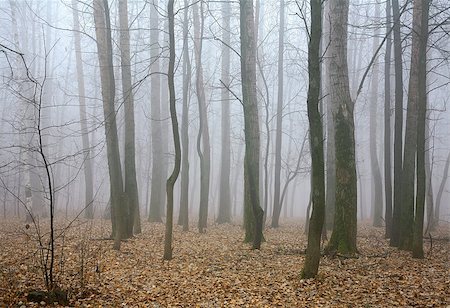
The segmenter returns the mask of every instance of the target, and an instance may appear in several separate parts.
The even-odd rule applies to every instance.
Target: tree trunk
[[[400,25],[400,12],[398,0],[392,0],[393,18],[394,49],[395,81],[395,105],[394,150],[394,201],[393,206],[392,229],[390,241],[390,245],[396,247],[399,245],[400,224],[401,212],[401,181],[403,145],[403,74],[402,51]]]
[[[446,183],[449,176],[450,158],[450,153],[449,153],[445,164],[442,181],[441,181],[436,198],[436,206],[434,215],[435,225],[439,225],[440,213],[441,204],[442,200],[443,192],[444,192]]]
[[[373,184],[372,197],[373,221],[373,226],[378,227],[382,226],[383,217],[382,184],[381,173],[378,160],[377,141],[377,122],[378,94],[379,72],[378,58],[374,63],[372,76],[370,104],[370,118],[369,122],[370,130],[370,161]],[[375,55],[379,44],[379,28],[376,28],[374,32],[373,48],[373,52]],[[375,17],[378,21],[380,16],[379,5],[375,3]]]
[[[425,152],[427,149],[425,148],[426,130],[427,96],[427,52],[428,30],[429,4],[429,0],[416,0],[414,3],[414,12],[418,11],[417,15],[417,31],[416,33],[413,25],[413,47],[414,45],[414,40],[418,40],[418,95],[417,118],[417,183],[416,204],[414,222],[414,233],[412,247],[412,254],[413,258],[424,258],[423,243],[423,235],[424,215],[426,191]]]
[[[190,99],[189,95],[189,91],[191,79],[191,65],[189,57],[189,42],[188,38],[189,30],[189,10],[185,9],[184,11],[183,32],[183,45],[184,43],[183,52],[183,97],[181,133],[182,155],[181,181],[180,210],[178,224],[183,226],[183,231],[188,231],[189,227],[189,170],[189,103]],[[188,8],[189,0],[184,0],[184,6]]]
[[[405,135],[404,150],[401,189],[402,189],[401,204],[401,209],[399,241],[399,248],[406,250],[411,250],[412,246],[414,223],[416,164],[417,142],[417,129],[418,107],[420,99],[419,84],[420,46],[421,16],[422,7],[421,0],[414,0],[413,21],[411,56],[411,61],[409,83]]]
[[[258,109],[256,90],[256,52],[255,31],[253,5],[253,0],[240,0],[240,20],[241,42],[241,69],[242,87],[244,118],[245,149],[244,168],[246,174],[244,187],[248,198],[243,206],[246,208],[251,208],[252,214],[248,218],[253,220],[254,224],[253,249],[260,249],[262,238],[263,217],[264,213],[260,206],[259,199],[259,159],[260,143]]]
[[[275,162],[274,185],[273,213],[271,226],[276,229],[279,225],[279,219],[282,205],[280,202],[280,197],[281,183],[280,179],[281,171],[281,159],[282,141],[283,97],[283,92],[284,82],[283,78],[284,70],[283,64],[284,46],[284,37],[285,9],[284,0],[280,0],[280,15],[279,30],[278,53],[278,82],[277,103],[276,126],[275,149]]]
[[[93,199],[93,175],[92,170],[91,151],[87,126],[86,109],[86,100],[83,65],[82,61],[80,32],[77,4],[77,0],[72,0],[73,12],[74,42],[75,46],[76,62],[79,106],[81,133],[83,149],[85,155],[83,172],[84,170],[85,190],[85,217],[91,220],[94,216]]]
[[[207,225],[208,211],[210,172],[210,148],[206,101],[204,87],[202,63],[202,45],[204,24],[203,1],[200,4],[200,17],[198,10],[198,5],[194,3],[193,8],[194,32],[194,42],[196,66],[196,89],[199,111],[199,131],[197,139],[197,150],[200,161],[200,196],[199,215],[198,228],[200,233],[204,232]]]
[[[321,79],[320,60],[321,56],[320,51],[320,44],[322,28],[322,5],[321,0],[311,0],[311,35],[308,48],[308,67],[309,83],[307,103],[309,124],[310,137],[312,178],[311,183],[311,189],[312,213],[309,221],[308,240],[305,262],[302,272],[302,278],[312,278],[317,275],[320,258],[320,244],[322,231],[325,215],[325,195],[324,162],[323,137],[323,129],[322,118],[319,109]]]
[[[331,82],[330,87],[330,98],[332,102],[334,111],[333,116],[335,131],[335,140],[336,184],[335,218],[333,227],[333,231],[327,249],[329,251],[336,251],[342,254],[353,254],[357,253],[356,242],[357,216],[357,183],[355,155],[354,118],[353,119],[354,105],[350,95],[347,60],[347,32],[349,0],[332,0],[330,3],[330,12],[333,12],[330,18],[330,26],[331,36],[329,49],[330,53],[330,61],[329,74]]]
[[[125,116],[125,147],[124,151],[125,191],[128,206],[127,229],[128,237],[133,236],[133,228],[135,233],[141,233],[140,218],[138,190],[136,175],[135,150],[135,132],[134,109],[134,98],[132,88],[130,49],[130,41],[128,19],[128,9],[127,0],[119,0],[120,43],[121,57],[122,86]]]
[[[162,135],[161,112],[160,81],[160,64],[159,31],[158,27],[159,23],[158,0],[154,0],[150,6],[150,40],[151,44],[150,48],[150,59],[151,63],[150,67],[151,79],[151,119],[152,147],[152,172],[151,191],[149,216],[148,220],[151,222],[162,222],[161,213],[164,198],[162,194],[164,187],[163,163],[164,159]]]
[[[110,197],[112,216],[114,244],[114,249],[120,249],[120,240],[126,236],[126,209],[124,201],[124,196],[122,176],[116,120],[116,113],[114,104],[115,100],[115,83],[113,67],[111,31],[110,18],[108,4],[107,0],[94,0],[94,16],[98,54],[100,69],[101,84],[103,103],[107,154],[110,182]]]
[[[424,235],[430,231],[434,230],[435,227],[434,222],[434,210],[433,189],[432,185],[433,165],[431,158],[430,151],[432,151],[430,144],[430,139],[434,138],[430,135],[429,118],[430,113],[428,109],[426,118],[425,147],[425,165],[426,187],[426,200],[427,222],[427,226]]]
[[[217,223],[229,223],[231,220],[231,208],[230,185],[230,105],[231,101],[229,92],[227,88],[222,87],[221,92],[222,116],[221,124],[222,152],[220,172],[220,189],[219,212],[217,219]],[[230,32],[231,4],[226,1],[222,3],[223,35],[222,63],[221,80],[228,88],[230,85],[230,47]]]
[[[180,138],[178,128],[178,123],[176,109],[176,103],[174,79],[175,53],[174,15],[174,0],[169,0],[168,3],[169,37],[169,52],[168,75],[169,101],[170,105],[170,112],[175,152],[175,161],[172,173],[168,179],[166,185],[167,191],[166,224],[165,229],[164,260],[168,260],[172,259],[172,239],[173,217],[173,194],[174,186],[180,172],[181,158],[181,151]]]
[[[391,56],[392,42],[390,33],[391,23],[391,0],[386,0],[386,31],[387,33],[385,59],[384,86],[384,161],[384,179],[385,201],[385,238],[391,238],[392,222],[392,190],[391,149],[391,72]]]

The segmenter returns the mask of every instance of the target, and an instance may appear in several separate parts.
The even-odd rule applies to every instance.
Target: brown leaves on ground
[[[199,234],[195,231],[183,232],[176,226],[174,232],[174,260],[163,262],[164,225],[143,223],[143,233],[123,243],[120,252],[112,250],[112,242],[104,239],[109,233],[109,222],[97,220],[93,222],[76,222],[63,236],[58,238],[56,275],[58,283],[62,288],[68,289],[71,305],[86,307],[94,306],[115,307],[265,307],[389,307],[393,306],[442,307],[450,304],[450,276],[449,267],[450,243],[442,238],[448,235],[448,225],[433,233],[433,246],[430,252],[430,240],[425,240],[426,258],[422,260],[412,259],[410,253],[391,248],[383,236],[383,230],[365,226],[359,228],[358,239],[359,257],[355,258],[322,258],[318,278],[302,280],[299,276],[304,260],[306,241],[303,224],[290,222],[277,229],[266,229],[265,234],[266,241],[260,251],[251,250],[249,245],[243,243],[243,230],[237,225],[216,225],[208,227],[206,234]],[[0,231],[0,306],[25,305],[40,305],[25,302],[28,291],[44,288],[36,241],[33,227],[27,230],[22,222],[2,221]]]

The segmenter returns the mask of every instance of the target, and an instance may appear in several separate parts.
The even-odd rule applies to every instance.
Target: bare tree
[[[252,215],[247,215],[247,219],[251,221],[245,224],[246,228],[246,233],[253,233],[250,237],[253,242],[252,249],[260,249],[262,239],[263,217],[264,213],[260,206],[259,197],[259,158],[260,144],[258,107],[256,95],[256,53],[255,30],[253,4],[253,0],[240,0],[240,19],[241,41],[241,71],[243,100],[245,145],[244,181],[245,199],[244,206],[246,211],[251,211]],[[248,229],[253,227],[253,231]]]
[[[188,38],[189,30],[189,0],[184,0],[184,4],[183,35],[183,97],[182,114],[181,135],[182,153],[181,176],[180,210],[178,224],[183,226],[183,231],[188,231],[189,227],[189,183],[189,107],[189,102],[190,100],[189,91],[191,80],[191,65],[189,55],[189,42]]]
[[[115,240],[114,245],[114,249],[120,249],[121,239],[126,238],[127,207],[124,198],[123,184],[119,148],[116,119],[116,112],[114,104],[115,100],[115,82],[113,66],[110,15],[107,0],[94,0],[94,17],[98,55],[100,67],[101,86],[103,102],[107,154],[110,184],[110,196],[112,224],[113,230],[112,236]]]
[[[278,83],[277,102],[276,125],[275,150],[275,161],[274,184],[273,216],[271,225],[274,229],[279,226],[279,219],[281,211],[280,195],[281,185],[280,177],[281,173],[281,161],[282,139],[282,130],[283,108],[283,93],[284,81],[283,77],[284,73],[283,61],[284,57],[284,41],[285,7],[284,0],[280,0],[280,10],[278,50]]]
[[[169,101],[170,105],[170,111],[175,152],[175,164],[172,173],[168,179],[166,184],[167,194],[167,206],[166,208],[167,212],[166,216],[167,216],[165,229],[164,260],[168,260],[172,259],[172,239],[173,217],[173,194],[174,186],[180,172],[181,160],[181,152],[180,137],[178,129],[178,123],[176,109],[175,84],[174,81],[175,53],[174,13],[174,0],[168,0],[167,13],[168,11],[169,43],[169,52],[168,75]]]
[[[120,45],[121,57],[122,86],[125,114],[125,142],[124,157],[125,185],[124,190],[127,200],[129,212],[127,226],[127,236],[133,236],[133,226],[136,233],[141,233],[139,204],[138,189],[136,175],[135,150],[135,132],[134,109],[134,98],[132,86],[130,51],[130,40],[128,20],[128,7],[127,0],[119,0]]]
[[[308,67],[309,83],[307,103],[310,135],[311,161],[311,192],[312,210],[311,219],[309,220],[308,243],[305,262],[302,272],[302,278],[311,278],[316,276],[318,271],[320,256],[320,242],[325,216],[325,188],[323,136],[323,130],[322,117],[319,110],[321,79],[320,60],[320,43],[322,32],[322,0],[313,0],[310,2],[311,10],[311,17],[310,38],[308,48]]]
[[[327,251],[336,251],[343,254],[353,254],[357,252],[356,243],[357,217],[357,184],[355,154],[354,120],[353,116],[354,108],[354,103],[350,96],[348,72],[347,57],[347,32],[349,0],[331,0],[330,3],[330,42],[329,48],[330,56],[330,66],[328,71],[330,79],[330,96],[333,106],[333,116],[335,131],[336,190],[335,217],[332,234],[327,247]]]
[[[231,5],[228,1],[222,2],[223,38],[222,61],[221,80],[226,86],[221,89],[222,112],[221,125],[221,136],[222,140],[221,149],[220,186],[219,213],[218,212],[217,223],[229,223],[231,220],[231,207],[230,184],[230,102],[231,104],[230,94],[227,88],[230,84],[230,47],[230,35]]]

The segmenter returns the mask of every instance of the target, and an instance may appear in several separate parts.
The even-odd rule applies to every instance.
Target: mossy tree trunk
[[[347,57],[347,33],[349,0],[330,0],[330,44],[329,48],[330,56],[330,63],[329,72],[332,83],[330,85],[330,96],[333,106],[333,116],[335,131],[336,194],[335,203],[335,214],[332,234],[326,250],[330,252],[335,251],[342,254],[351,255],[357,253],[356,241],[357,219],[357,182],[355,156],[354,119],[354,104],[350,96]]]

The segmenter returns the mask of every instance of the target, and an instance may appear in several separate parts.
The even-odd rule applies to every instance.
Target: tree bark
[[[200,16],[198,10],[198,5],[194,3],[193,8],[194,32],[194,42],[196,66],[196,89],[199,111],[199,131],[197,139],[197,150],[200,161],[200,196],[199,215],[198,228],[200,233],[204,233],[207,226],[208,210],[210,175],[210,148],[206,101],[204,87],[202,63],[202,45],[204,24],[203,1],[200,4]]]
[[[141,233],[140,218],[138,190],[136,175],[135,150],[135,131],[134,108],[134,97],[132,87],[130,48],[130,40],[128,20],[128,7],[127,0],[119,0],[119,12],[120,34],[121,65],[122,79],[122,86],[124,106],[125,116],[125,139],[124,148],[125,194],[127,199],[128,209],[127,234],[129,238],[133,235],[133,231],[136,233]]]
[[[83,172],[84,170],[85,190],[85,217],[89,219],[94,219],[93,196],[93,180],[92,165],[90,144],[87,126],[86,109],[86,99],[83,64],[82,60],[80,30],[77,5],[79,1],[72,0],[73,12],[74,42],[75,46],[76,64],[79,101],[80,122],[83,150],[85,154]]]
[[[94,17],[98,55],[100,67],[101,86],[103,102],[106,141],[108,165],[110,181],[110,197],[112,216],[114,244],[114,249],[120,249],[120,240],[126,237],[126,209],[124,201],[124,196],[122,174],[119,149],[116,120],[116,113],[114,104],[115,100],[115,83],[113,67],[111,31],[110,18],[108,4],[107,0],[94,0]]]
[[[403,78],[402,47],[401,43],[402,41],[400,29],[400,12],[398,0],[392,0],[393,17],[394,53],[395,83],[395,100],[394,145],[394,196],[392,224],[392,229],[390,241],[390,246],[398,247],[399,243],[401,208],[401,191],[402,187],[401,182],[403,143]]]
[[[429,0],[416,0],[414,3],[414,11],[417,10],[418,20],[418,32],[414,32],[413,26],[413,41],[418,40],[418,95],[417,118],[417,183],[416,204],[414,220],[414,231],[412,247],[412,254],[413,258],[424,258],[423,243],[423,235],[424,215],[426,192],[426,181],[427,181],[425,169],[425,152],[428,150],[425,148],[426,130],[427,96],[427,53],[428,31],[429,5]]]
[[[162,135],[161,110],[160,84],[161,82],[159,73],[160,69],[160,59],[159,36],[158,21],[159,17],[158,8],[158,0],[153,0],[150,6],[150,40],[151,44],[150,48],[150,59],[151,63],[150,67],[151,79],[151,114],[152,152],[152,172],[151,191],[149,217],[148,220],[151,222],[162,222],[161,213],[164,198],[162,194],[164,187],[163,163],[164,159]]]
[[[165,236],[164,251],[164,260],[168,260],[172,259],[172,239],[173,217],[173,194],[174,186],[180,172],[181,160],[181,150],[180,139],[176,109],[176,103],[174,79],[175,55],[175,45],[174,22],[174,0],[168,0],[168,9],[169,45],[168,81],[169,94],[170,112],[171,119],[175,153],[175,161],[173,170],[166,183],[167,197]]]
[[[260,206],[259,197],[259,158],[260,144],[258,107],[256,93],[256,53],[255,30],[253,4],[253,0],[240,0],[241,60],[241,69],[244,121],[245,147],[244,169],[246,174],[245,179],[245,194],[248,198],[243,206],[246,208],[251,208],[252,214],[248,217],[253,220],[254,231],[252,249],[260,249],[262,238],[263,217],[264,213]]]
[[[180,210],[178,224],[183,226],[183,231],[189,231],[189,150],[189,103],[190,99],[189,95],[189,91],[191,79],[191,65],[189,57],[189,42],[188,38],[189,30],[189,10],[185,9],[184,11],[183,32],[183,97],[182,114],[181,135],[182,153],[181,176]],[[189,0],[184,0],[184,6],[188,8]]]
[[[356,242],[357,216],[357,183],[355,155],[354,120],[353,116],[354,108],[354,104],[350,96],[348,72],[347,57],[347,32],[349,0],[330,0],[330,12],[332,12],[330,23],[331,39],[329,48],[330,54],[330,62],[329,73],[331,82],[330,87],[330,96],[333,106],[333,117],[335,133],[336,191],[335,212],[335,216],[332,234],[327,249],[329,251],[336,251],[342,254],[353,254],[357,253]]]
[[[373,68],[371,88],[370,118],[369,122],[370,130],[370,157],[371,171],[373,183],[372,197],[373,221],[373,226],[378,227],[382,227],[383,215],[382,184],[381,173],[378,160],[377,139],[377,121],[378,95],[379,73],[379,66],[378,59],[373,63]],[[373,53],[375,54],[379,45],[379,28],[376,28],[374,32],[373,49]],[[379,8],[379,4],[375,4],[375,17],[378,21],[380,15]]]
[[[222,114],[221,124],[222,152],[220,174],[220,188],[219,211],[217,219],[217,223],[227,223],[231,222],[231,207],[230,184],[230,102],[230,95],[228,89],[222,86],[221,93]],[[230,32],[231,4],[226,0],[222,5],[223,31],[222,39],[224,43],[222,51],[222,61],[221,80],[228,88],[230,84],[230,47]]]
[[[391,76],[391,55],[392,43],[390,31],[391,25],[391,0],[386,0],[386,31],[387,35],[385,56],[384,89],[384,160],[384,179],[385,201],[385,238],[391,238],[392,222],[392,174],[391,165],[392,161],[391,154]]]
[[[311,217],[309,221],[308,240],[305,262],[302,272],[302,278],[312,278],[316,276],[318,271],[320,258],[320,245],[321,237],[325,216],[325,189],[323,135],[323,130],[322,117],[319,111],[321,80],[320,60],[321,56],[320,49],[320,44],[322,28],[322,0],[311,0],[311,34],[308,49],[308,66],[309,84],[307,102],[308,115],[309,123],[311,155],[311,196],[312,210]]]
[[[281,171],[281,160],[282,138],[283,100],[283,93],[284,81],[283,77],[284,71],[283,63],[284,45],[284,37],[285,9],[284,0],[280,0],[280,13],[279,30],[278,53],[278,83],[277,102],[276,125],[275,150],[275,162],[274,185],[273,213],[271,226],[276,229],[279,225],[279,219],[282,205],[280,202],[280,197],[281,183],[280,179]]]

